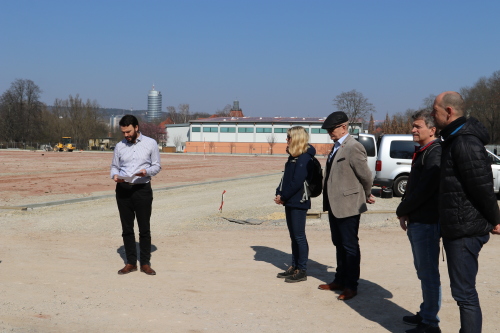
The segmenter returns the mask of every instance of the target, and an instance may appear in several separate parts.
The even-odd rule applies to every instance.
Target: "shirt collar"
[[[347,134],[346,134],[338,140],[337,140],[336,144],[338,141],[338,146],[340,146],[345,140],[349,134],[348,132]]]

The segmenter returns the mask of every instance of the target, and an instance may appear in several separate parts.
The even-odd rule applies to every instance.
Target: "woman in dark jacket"
[[[286,271],[278,274],[277,278],[285,278],[285,282],[298,282],[307,280],[306,270],[309,250],[305,232],[306,217],[307,211],[311,206],[311,202],[306,193],[304,183],[308,177],[308,172],[312,167],[312,158],[316,152],[314,148],[308,144],[309,136],[303,127],[299,126],[291,127],[287,132],[287,151],[290,155],[285,165],[284,173],[280,184],[276,190],[275,202],[285,206],[286,219],[291,239],[292,255],[292,263]]]

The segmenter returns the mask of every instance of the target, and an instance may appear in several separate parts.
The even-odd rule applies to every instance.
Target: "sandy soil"
[[[358,297],[346,302],[337,301],[336,293],[317,290],[317,284],[331,281],[335,267],[335,255],[326,218],[308,220],[307,232],[310,249],[308,281],[288,285],[275,276],[290,261],[290,243],[282,208],[273,203],[272,198],[285,157],[216,157],[200,163],[200,170],[228,170],[232,167],[254,166],[243,173],[222,172],[210,179],[232,178],[261,174],[252,178],[155,191],[152,224],[153,245],[152,264],[158,274],[150,277],[138,271],[121,277],[115,273],[125,264],[116,202],[113,197],[67,205],[61,205],[25,211],[0,208],[0,227],[2,231],[0,246],[0,332],[333,332],[403,332],[410,327],[401,322],[401,317],[418,310],[421,294],[412,261],[409,243],[393,215],[398,199],[378,199],[367,214],[363,214],[360,235],[362,255],[361,279]],[[67,182],[54,184],[50,193],[35,192],[29,196],[27,182],[38,182],[29,176],[38,171],[34,164],[44,166],[42,157],[17,157],[17,164],[0,156],[2,165],[16,165],[18,169],[0,174],[1,196],[6,204],[40,202],[63,196],[79,196],[83,188],[71,181],[91,174],[100,181],[85,178],[89,183],[106,186],[110,154],[84,153],[85,167],[77,167],[78,159],[68,162],[62,153],[51,156],[56,162],[38,170],[40,175],[52,174],[56,177],[43,179],[50,184],[63,173]],[[484,332],[498,332],[500,291],[497,281],[498,269],[493,263],[500,248],[500,238],[493,237],[481,252],[477,284],[483,310]],[[162,155],[165,168],[155,180],[156,187],[207,180],[182,167],[182,163],[201,156]],[[450,294],[445,261],[440,263],[443,291],[443,302],[440,314],[442,332],[457,332],[459,327],[458,309]],[[229,222],[222,217],[261,220],[261,225],[242,225]],[[111,189],[95,185],[83,193],[112,193]],[[218,213],[222,190],[227,190],[223,212]],[[4,194],[14,188],[17,200],[9,200]],[[313,201],[312,213],[319,211],[321,197]],[[177,182],[168,178],[174,174],[179,178]],[[3,184],[16,177],[9,187]],[[63,171],[48,170],[57,166]]]
[[[115,183],[108,177],[113,152],[52,152],[34,151],[0,150],[0,206],[16,206],[26,204],[108,194],[114,192]],[[226,155],[208,155],[166,154],[161,153],[162,170],[152,181],[153,188],[162,188],[191,183],[204,182],[235,177],[267,174],[281,172],[284,162],[283,156],[260,155],[256,156]]]

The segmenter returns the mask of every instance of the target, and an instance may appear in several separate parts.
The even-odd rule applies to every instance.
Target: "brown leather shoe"
[[[351,299],[357,295],[357,291],[354,291],[350,289],[346,288],[338,297],[338,300],[342,300],[345,301]]]
[[[141,265],[140,267],[140,271],[146,273],[148,275],[156,275],[156,272],[149,266],[151,265]]]
[[[318,289],[323,290],[328,290],[332,291],[337,290],[343,290],[344,288],[344,287],[340,285],[333,282],[329,284],[322,284],[318,286]]]
[[[127,274],[132,272],[137,271],[137,267],[136,265],[126,264],[125,267],[118,271],[118,274],[121,275]]]

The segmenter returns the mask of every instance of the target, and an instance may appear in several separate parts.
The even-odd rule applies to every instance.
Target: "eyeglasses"
[[[291,140],[291,136],[287,135],[286,140]]]
[[[346,124],[342,124],[338,125],[334,127],[327,129],[327,132],[331,133],[332,132],[336,129],[345,125]]]

